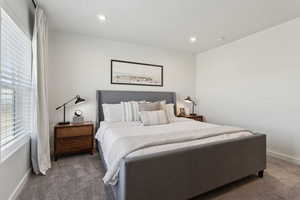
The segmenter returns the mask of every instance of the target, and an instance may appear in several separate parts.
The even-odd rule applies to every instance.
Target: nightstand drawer
[[[93,134],[93,126],[83,126],[79,127],[75,127],[61,128],[57,128],[56,131],[56,137],[59,138],[73,137],[80,136],[88,136]]]
[[[93,140],[88,136],[81,136],[83,137],[67,138],[63,138],[57,139],[56,144],[56,154],[73,153],[80,152],[83,150],[90,150],[93,146]]]

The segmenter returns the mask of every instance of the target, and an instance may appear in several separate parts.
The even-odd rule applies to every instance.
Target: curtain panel
[[[47,170],[51,167],[50,150],[49,122],[48,101],[47,74],[47,58],[48,54],[47,52],[48,48],[47,21],[46,16],[43,10],[37,6],[35,13],[35,19],[32,42],[33,61],[32,78],[33,84],[35,88],[34,96],[35,104],[33,131],[31,137],[31,157],[33,169],[36,174],[41,174],[46,175]]]

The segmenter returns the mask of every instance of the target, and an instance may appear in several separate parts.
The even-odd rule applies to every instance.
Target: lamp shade
[[[77,104],[81,103],[85,101],[85,99],[81,98],[78,94],[76,97],[75,104]]]
[[[187,97],[183,100],[189,103],[193,102],[191,98],[190,97],[190,96]]]

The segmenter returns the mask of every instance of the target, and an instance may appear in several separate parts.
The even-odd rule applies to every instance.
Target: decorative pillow
[[[136,101],[131,101],[129,102],[121,102],[122,112],[122,117],[121,115],[122,121],[140,121],[139,112],[139,103],[145,102],[143,101],[138,102]]]
[[[140,112],[141,120],[144,126],[156,125],[165,124],[169,123],[166,113],[164,110],[158,110],[154,111],[142,111]]]
[[[117,122],[122,121],[122,108],[121,104],[102,104],[104,117],[104,120],[108,122]]]
[[[159,110],[161,109],[161,105],[160,101],[156,101],[158,102],[149,103],[147,102],[143,103],[139,103],[139,111],[152,111]]]
[[[164,100],[160,101],[161,106],[162,105],[165,105],[166,104],[166,100]]]
[[[174,104],[164,104],[166,105],[162,105],[163,111],[164,109],[168,118],[169,123],[170,122],[174,122],[176,118],[174,110]]]
[[[161,106],[162,105],[166,104],[166,100],[161,100],[163,101],[156,101],[156,102],[160,102]],[[153,103],[155,102],[146,101],[143,102],[148,103]]]

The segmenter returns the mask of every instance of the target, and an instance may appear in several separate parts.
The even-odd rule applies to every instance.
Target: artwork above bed
[[[158,86],[162,87],[163,85],[163,67],[162,65],[158,65],[142,63],[118,60],[111,60],[111,84],[120,84],[131,85],[152,86]]]

